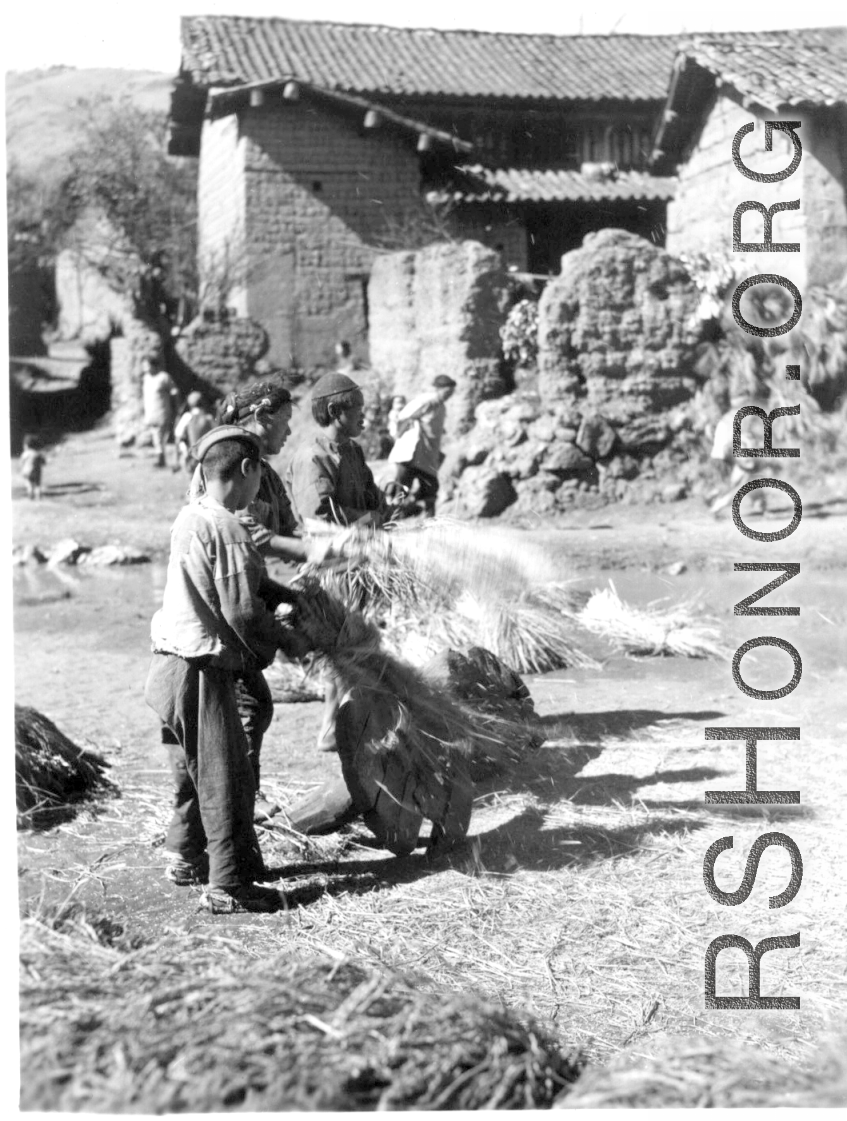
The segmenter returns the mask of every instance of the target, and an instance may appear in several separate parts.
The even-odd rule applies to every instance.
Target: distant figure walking
[[[731,504],[740,486],[773,471],[766,461],[758,457],[748,458],[735,457],[733,451],[733,427],[735,415],[739,409],[749,404],[762,406],[763,402],[758,399],[735,398],[731,408],[721,416],[717,424],[710,458],[721,463],[724,477],[728,477],[728,489],[714,498],[709,508],[712,515],[717,515],[725,508]],[[760,488],[750,494],[751,505],[760,515],[767,511],[767,501],[764,493]]]
[[[392,441],[396,443],[399,433],[399,418],[400,414],[407,403],[407,398],[403,395],[394,395],[391,399],[390,409],[388,414],[387,423],[388,432]]]
[[[32,500],[40,500],[42,496],[42,472],[47,460],[33,436],[25,436],[23,442],[23,450],[19,460],[20,473],[26,484],[28,497]]]
[[[193,390],[187,397],[187,408],[177,423],[173,433],[181,467],[193,475],[198,462],[192,454],[191,450],[205,434],[217,425],[216,417],[208,408],[201,393]]]
[[[160,367],[159,359],[146,357],[142,359],[142,395],[144,423],[151,431],[156,459],[155,466],[163,468],[166,464],[166,448],[172,434],[177,411],[178,393],[176,386],[168,373]]]
[[[389,455],[389,461],[395,464],[395,482],[409,490],[416,480],[427,516],[434,516],[439,485],[438,474],[442,458],[440,450],[446,416],[446,402],[454,393],[457,382],[443,373],[433,380],[432,389],[415,397],[399,411],[396,417],[397,439]]]

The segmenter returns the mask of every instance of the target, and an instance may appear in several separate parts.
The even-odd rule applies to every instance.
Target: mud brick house
[[[653,165],[660,172],[678,174],[678,186],[667,212],[667,248],[673,252],[730,251],[734,211],[740,203],[753,199],[767,206],[799,200],[799,208],[774,213],[773,241],[800,244],[800,253],[765,253],[752,250],[738,256],[760,272],[774,272],[788,277],[803,291],[807,285],[837,283],[847,270],[847,27],[713,36],[694,36],[675,58],[668,97],[657,134]],[[771,152],[765,151],[764,120],[796,120],[804,154],[795,173],[778,183],[759,183],[740,175],[732,161],[732,140],[740,128],[752,122],[756,127],[744,139],[740,151],[746,165],[757,172],[780,173],[790,164],[794,150],[790,134],[774,130]],[[763,217],[753,211],[742,215],[741,241],[747,245],[763,241]]]
[[[673,37],[524,35],[406,29],[274,19],[194,16],[182,18],[182,63],[172,94],[170,152],[199,157],[199,241],[202,281],[230,306],[261,321],[271,336],[271,360],[308,366],[329,362],[334,341],[346,336],[361,355],[367,347],[367,279],[375,253],[387,248],[414,248],[437,220],[455,235],[474,238],[501,252],[506,265],[539,273],[557,272],[562,253],[579,245],[587,232],[614,225],[662,242],[667,204],[675,180],[651,173],[648,163],[679,41]]]

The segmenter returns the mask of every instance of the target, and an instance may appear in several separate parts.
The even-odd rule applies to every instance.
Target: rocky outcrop
[[[460,436],[472,426],[475,407],[481,401],[503,394],[506,388],[501,369],[501,341],[499,331],[505,319],[509,300],[508,278],[499,254],[475,241],[439,243],[415,252],[386,254],[375,260],[368,288],[370,357],[372,365],[395,392],[410,397],[427,387],[435,376],[448,373],[458,384],[448,410],[447,433]]]

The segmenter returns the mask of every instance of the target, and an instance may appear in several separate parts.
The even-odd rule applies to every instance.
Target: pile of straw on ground
[[[731,1039],[694,1035],[660,1035],[615,1057],[607,1066],[588,1067],[573,1090],[554,1104],[560,1109],[647,1108],[831,1107],[847,1105],[847,1037],[832,1038],[811,1064],[803,1068],[786,1062],[783,1058]]]
[[[420,992],[420,980],[365,968],[345,959],[312,958],[292,961],[291,953],[255,960],[232,956],[230,940],[207,935],[168,939],[127,953],[99,941],[92,926],[78,922],[58,931],[33,918],[23,924],[21,1002],[22,1109],[144,1113],[271,1110],[498,1109],[548,1107],[577,1075],[575,1063],[533,1025],[523,1025],[510,1013],[472,997],[442,991]]]
[[[32,707],[15,705],[15,761],[18,826],[22,828],[34,825],[72,804],[101,794],[114,793],[117,788],[104,776],[109,764],[97,753],[77,746],[47,718]]]

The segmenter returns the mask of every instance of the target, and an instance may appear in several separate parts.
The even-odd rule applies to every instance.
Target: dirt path
[[[622,598],[635,602],[700,594],[733,643],[766,633],[794,641],[803,656],[803,679],[791,696],[763,704],[741,695],[726,663],[611,656],[599,670],[564,670],[528,681],[549,741],[515,780],[479,790],[468,844],[439,864],[428,864],[421,850],[401,861],[378,849],[361,828],[303,845],[282,834],[263,834],[265,857],[291,889],[291,910],[279,916],[211,918],[196,910],[193,889],[177,889],[161,877],[161,843],[168,814],[168,782],[155,720],[142,701],[149,619],[162,591],[162,563],[122,572],[16,575],[16,699],[44,711],[70,736],[91,741],[109,760],[123,796],[42,833],[19,833],[22,904],[73,897],[121,922],[134,937],[154,938],[164,930],[231,929],[244,953],[327,949],[421,974],[430,982],[479,992],[533,1014],[562,1039],[600,1057],[657,1032],[693,1030],[747,1039],[801,1061],[820,1034],[844,1018],[845,983],[839,949],[846,891],[835,875],[845,782],[840,745],[845,729],[845,507],[821,491],[794,537],[771,545],[754,544],[691,503],[581,511],[560,525],[535,531],[562,564],[562,574],[596,588],[612,577]],[[118,459],[108,438],[100,433],[63,444],[49,469],[48,484],[63,484],[40,504],[14,500],[14,541],[49,544],[69,534],[90,545],[113,541],[150,550],[160,562],[185,479],[154,470],[146,457]],[[800,1013],[703,1013],[703,954],[711,938],[730,930],[753,939],[801,931],[800,950],[764,959],[763,990],[802,994]],[[264,753],[265,787],[285,801],[322,780],[334,761],[313,751],[321,704],[278,705]],[[805,868],[801,894],[783,911],[770,911],[766,899],[786,886],[787,856],[769,850],[750,900],[732,911],[715,904],[702,885],[702,856],[715,839],[733,833],[736,846],[721,856],[719,883],[728,890],[739,884],[750,843],[767,829],[787,831],[803,852]],[[801,726],[802,742],[770,744],[760,748],[759,785],[802,790],[801,807],[703,807],[704,790],[736,787],[743,779],[742,744],[704,742],[704,726],[750,724]],[[731,606],[763,582],[756,574],[731,574],[732,560],[801,560],[802,575],[770,598],[802,606],[800,619],[737,619]],[[765,651],[746,656],[744,670],[749,683],[768,688],[787,674],[785,655]],[[729,992],[744,970],[729,952],[719,990]],[[776,512],[761,523],[777,529],[786,519]]]

